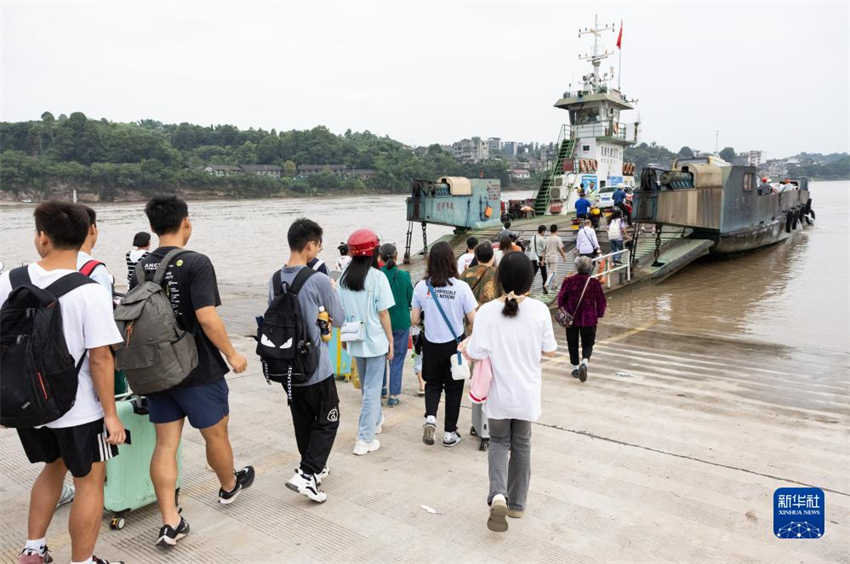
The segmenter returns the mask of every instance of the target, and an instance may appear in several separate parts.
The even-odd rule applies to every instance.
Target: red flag
[[[621,45],[623,32],[623,24],[621,20],[621,26],[618,37],[616,45],[618,49],[621,49]]]

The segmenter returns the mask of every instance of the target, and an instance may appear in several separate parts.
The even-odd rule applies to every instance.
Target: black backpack
[[[291,400],[291,387],[308,381],[318,367],[320,349],[314,346],[307,328],[308,321],[304,319],[297,296],[304,284],[316,271],[308,267],[304,267],[300,270],[291,284],[282,283],[282,271],[277,271],[273,278],[273,287],[274,297],[258,326],[256,353],[260,356],[265,378],[269,385],[272,381],[284,384]]]
[[[26,266],[10,271],[11,292],[0,310],[0,425],[19,428],[30,428],[58,419],[74,405],[77,389],[79,372],[86,355],[85,351],[76,364],[68,349],[64,335],[61,309],[58,299],[65,294],[83,285],[97,283],[78,272],[67,274],[43,289],[33,286]]]

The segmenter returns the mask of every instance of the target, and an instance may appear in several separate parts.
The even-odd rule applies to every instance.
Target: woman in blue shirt
[[[382,419],[380,394],[387,361],[393,359],[393,337],[389,311],[395,302],[387,277],[377,267],[378,238],[371,230],[361,229],[353,233],[348,239],[349,253],[353,259],[340,279],[339,291],[347,325],[361,326],[354,340],[348,341],[348,350],[357,363],[361,381],[362,403],[357,438],[353,451],[354,455],[363,455],[381,448],[375,435],[381,432]]]

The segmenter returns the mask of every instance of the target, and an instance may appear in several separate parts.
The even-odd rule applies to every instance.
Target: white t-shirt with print
[[[462,336],[464,331],[463,316],[477,309],[477,302],[471,289],[467,283],[451,277],[448,285],[434,288],[441,305],[453,328],[454,334],[449,329],[433,299],[424,280],[417,283],[414,289],[412,307],[420,309],[425,313],[425,338],[432,343],[445,343],[455,340],[457,336]]]
[[[87,284],[71,291],[59,298],[62,315],[63,331],[67,348],[77,363],[86,350],[122,342],[122,338],[114,321],[111,295],[99,284]],[[50,428],[63,428],[72,427],[95,421],[102,418],[104,413],[93,386],[89,363],[89,358],[87,354],[78,374],[78,383],[75,402],[71,409],[61,417],[44,425]],[[40,288],[45,288],[65,275],[74,271],[66,269],[46,270],[37,264],[29,264],[28,269],[32,284]],[[4,303],[12,291],[8,272],[0,276],[0,304]]]
[[[467,353],[472,359],[490,358],[493,376],[485,408],[488,419],[515,419],[535,421],[541,416],[541,352],[554,352],[557,348],[552,323],[551,314],[547,306],[538,300],[527,298],[520,302],[517,315],[512,318],[503,315],[504,302],[500,299],[484,304],[477,312],[473,332],[468,342]]]

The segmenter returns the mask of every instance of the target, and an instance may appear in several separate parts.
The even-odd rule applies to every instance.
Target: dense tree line
[[[306,193],[321,191],[361,191],[372,190],[405,192],[413,178],[434,178],[440,175],[499,177],[505,185],[509,180],[506,162],[494,160],[476,164],[462,163],[436,145],[414,150],[388,137],[380,137],[367,131],[336,135],[321,126],[306,131],[241,130],[231,125],[202,126],[186,123],[166,124],[153,120],[125,123],[88,119],[81,111],[57,118],[46,111],[39,121],[0,123],[0,189],[15,191],[45,190],[55,183],[69,183],[98,193],[108,200],[116,190],[168,191],[180,188],[223,190],[235,196],[257,196],[291,192]],[[243,174],[223,177],[212,176],[202,170],[206,164],[273,164],[283,167],[282,179]],[[375,176],[364,180],[325,173],[300,178],[296,175],[298,164],[343,164],[355,169],[375,169]]]

